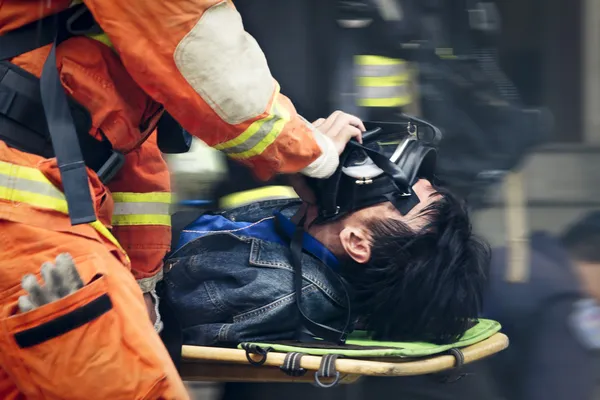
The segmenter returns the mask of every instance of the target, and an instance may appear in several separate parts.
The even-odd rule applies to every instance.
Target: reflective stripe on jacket
[[[359,106],[368,107],[400,107],[411,103],[412,99],[410,91],[410,74],[405,61],[399,59],[370,55],[360,55],[355,57],[355,73],[357,93],[357,102]]]

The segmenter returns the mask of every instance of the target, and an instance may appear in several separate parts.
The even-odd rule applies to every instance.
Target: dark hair
[[[364,329],[370,332],[375,340],[411,341],[423,341],[441,344],[455,342],[470,327],[481,312],[483,291],[485,287],[490,258],[489,246],[473,234],[466,206],[448,191],[439,188],[436,193],[440,198],[421,211],[420,215],[425,216],[429,222],[416,233],[404,223],[396,220],[375,220],[370,225],[372,238],[371,260],[365,265],[353,264],[345,275],[353,290],[353,313],[359,317]]]
[[[600,262],[600,212],[596,211],[586,214],[580,219],[566,229],[561,238],[563,244],[573,258],[580,261],[596,262]]]

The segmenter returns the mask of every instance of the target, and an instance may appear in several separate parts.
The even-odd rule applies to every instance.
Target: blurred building
[[[600,2],[596,0],[506,0],[497,2],[503,18],[503,31],[501,43],[502,64],[505,70],[518,87],[525,101],[531,105],[541,105],[549,107],[556,119],[551,142],[531,155],[523,167],[523,195],[526,202],[526,224],[522,227],[528,230],[542,229],[557,232],[561,230],[570,222],[586,211],[600,207],[600,173],[596,172],[600,166],[600,23]],[[490,200],[490,207],[479,213],[477,220],[482,232],[495,244],[502,244],[506,238],[506,214],[504,209],[505,199],[500,189]]]

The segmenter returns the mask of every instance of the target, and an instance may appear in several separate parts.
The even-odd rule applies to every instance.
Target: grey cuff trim
[[[160,334],[164,328],[164,324],[161,318],[160,311],[159,313],[159,308],[160,300],[154,289],[150,293],[154,301],[156,317],[157,317],[154,327],[155,331]]]
[[[137,280],[137,282],[141,289],[143,293],[147,293],[153,291],[155,288],[157,283],[163,279],[163,270],[161,267],[161,270],[155,275],[151,277],[141,279]]]

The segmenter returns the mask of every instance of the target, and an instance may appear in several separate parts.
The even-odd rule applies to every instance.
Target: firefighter
[[[317,130],[297,113],[271,75],[259,46],[243,29],[241,18],[229,0],[179,0],[171,2],[72,0],[34,1],[6,0],[0,6],[0,232],[2,268],[0,274],[0,398],[124,399],[137,398],[188,398],[185,389],[148,316],[149,311],[158,329],[154,288],[162,276],[162,258],[170,248],[169,175],[158,146],[186,132],[252,168],[258,177],[265,180],[278,173],[300,173],[313,177],[327,177],[337,168],[340,154],[349,138],[359,136],[364,127],[358,118],[339,112],[333,114],[330,124]],[[74,293],[34,308],[17,300],[26,293],[19,285],[24,274],[38,274],[40,265],[62,253],[70,253],[81,278],[82,287]],[[164,117],[180,123],[181,129],[162,131]],[[29,276],[23,286],[34,287]]]
[[[341,94],[341,104],[364,119],[384,121],[395,121],[400,111],[413,103],[413,96],[411,92],[411,73],[408,62],[402,56],[400,45],[403,41],[409,41],[415,34],[412,19],[406,18],[406,14],[411,8],[397,0],[366,0],[362,1],[339,1],[337,22],[341,29],[340,46],[346,49],[340,60],[338,67],[338,82]],[[354,104],[349,104],[348,99],[353,99]]]

